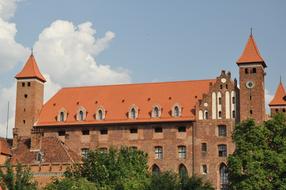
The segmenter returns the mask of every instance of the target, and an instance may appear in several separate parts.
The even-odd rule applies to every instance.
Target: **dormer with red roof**
[[[253,118],[256,122],[260,123],[264,121],[266,117],[265,106],[265,97],[264,80],[266,64],[265,64],[264,60],[260,54],[259,50],[255,42],[253,35],[251,33],[242,54],[236,62],[239,68],[240,86],[240,119],[243,120],[250,118]]]
[[[15,123],[15,127],[13,131],[13,147],[16,147],[19,139],[29,137],[31,136],[31,131],[32,127],[37,120],[40,111],[43,105],[44,85],[46,81],[39,69],[33,54],[31,54],[23,68],[21,72],[18,73],[15,77],[17,80],[16,108]]]
[[[281,112],[286,113],[286,92],[283,84],[281,80],[277,88],[275,95],[269,104],[269,106],[271,110],[271,116],[272,116],[277,113]]]

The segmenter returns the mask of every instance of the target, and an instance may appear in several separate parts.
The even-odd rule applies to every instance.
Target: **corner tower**
[[[16,108],[15,119],[15,127],[13,130],[13,146],[15,147],[17,142],[19,138],[26,138],[31,136],[31,130],[34,124],[38,117],[40,111],[43,105],[44,85],[46,81],[42,74],[40,72],[34,57],[33,54],[31,54],[21,72],[18,73],[15,77],[17,80]]]
[[[240,89],[240,120],[244,120],[248,118],[253,118],[256,122],[260,123],[264,121],[266,116],[265,107],[265,86],[264,82],[265,72],[266,65],[261,55],[260,54],[255,42],[253,35],[251,34],[249,38],[242,54],[238,60],[237,64],[239,68],[239,75],[240,81],[239,79]]]
[[[271,116],[275,115],[277,113],[281,112],[285,114],[286,114],[286,92],[283,84],[281,80],[277,88],[275,95],[269,104],[269,106],[271,110]]]

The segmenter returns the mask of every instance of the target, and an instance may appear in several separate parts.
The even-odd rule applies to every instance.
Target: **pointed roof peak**
[[[261,63],[265,68],[266,66],[266,65],[258,49],[252,33],[252,29],[251,28],[251,32],[245,47],[242,54],[238,60],[237,63],[238,65],[252,63]]]
[[[282,105],[286,105],[286,92],[283,84],[281,80],[280,81],[278,86],[274,97],[269,104],[269,106]]]
[[[44,77],[41,73],[39,69],[33,54],[33,51],[31,51],[31,53],[26,63],[21,72],[20,72],[14,77],[17,79],[22,79],[35,78],[43,82],[47,82],[46,81]]]

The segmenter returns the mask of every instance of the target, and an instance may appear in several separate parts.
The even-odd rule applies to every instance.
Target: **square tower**
[[[46,81],[42,74],[41,74],[34,58],[33,54],[31,54],[21,72],[18,73],[15,77],[17,80],[16,108],[15,121],[15,127],[13,131],[13,146],[15,147],[19,138],[31,138],[31,131],[34,124],[37,120],[40,111],[43,105],[44,85]]]
[[[260,54],[255,42],[252,34],[251,34],[243,52],[239,59],[238,58],[237,64],[239,67],[239,75],[240,81],[239,79],[240,89],[240,120],[244,120],[249,118],[253,118],[258,124],[264,121],[266,117],[265,106],[265,86],[264,82],[265,72],[266,65],[261,55]]]

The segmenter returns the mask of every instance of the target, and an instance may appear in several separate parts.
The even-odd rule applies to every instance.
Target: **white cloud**
[[[0,17],[3,19],[7,20],[14,16],[16,10],[17,4],[15,4],[21,0],[0,0]]]
[[[113,83],[126,83],[130,82],[130,77],[127,70],[112,69],[110,65],[101,65],[96,63],[95,56],[107,48],[112,39],[116,36],[111,31],[107,32],[103,38],[96,38],[95,36],[96,32],[89,21],[76,26],[71,22],[61,20],[57,20],[50,25],[50,26],[43,30],[34,46],[36,58],[43,72],[44,71],[50,75],[52,81],[57,81],[61,86],[80,85],[108,84]]]
[[[77,26],[70,22],[61,20],[57,20],[41,32],[38,40],[34,46],[34,52],[37,62],[47,81],[45,85],[45,102],[63,86],[80,85],[111,84],[109,83],[127,83],[131,80],[127,70],[119,69],[115,69],[108,65],[96,64],[95,57],[106,49],[115,36],[113,32],[108,31],[102,38],[95,38],[96,31],[90,22],[83,23]],[[21,0],[0,0],[0,69],[0,74],[16,68],[19,63],[23,64],[26,61],[29,54],[29,49],[21,44],[16,42],[15,38],[17,31],[16,24],[9,21],[15,12],[17,3]],[[10,86],[0,81],[0,110],[2,114],[0,116],[0,136],[5,136],[6,132],[7,110],[7,103],[10,102],[9,133],[9,137],[12,137],[12,128],[14,124],[16,84],[15,82]],[[13,80],[13,76],[11,76],[11,81]]]

